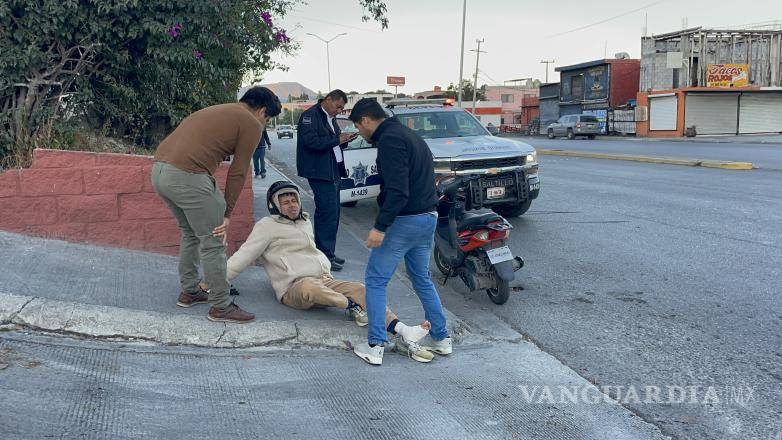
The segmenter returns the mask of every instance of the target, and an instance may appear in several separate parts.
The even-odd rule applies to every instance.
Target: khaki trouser
[[[334,307],[344,309],[348,307],[348,298],[365,309],[365,288],[363,284],[355,282],[341,281],[325,276],[323,278],[307,277],[295,282],[282,297],[282,303],[292,308],[305,310],[311,308]],[[386,306],[386,326],[398,317]]]
[[[214,178],[207,174],[189,173],[166,163],[156,162],[152,170],[152,183],[156,192],[168,205],[177,221],[182,233],[179,251],[179,271],[182,290],[191,293],[199,292],[199,263],[202,263],[205,281],[211,289],[209,299],[213,306],[220,309],[228,307],[231,302],[227,277],[227,265],[226,250],[221,239],[212,235],[213,229],[223,223],[226,206],[225,201]]]

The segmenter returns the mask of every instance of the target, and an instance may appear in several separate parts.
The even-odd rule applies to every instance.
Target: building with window
[[[642,38],[641,78],[636,118],[639,135],[653,137],[678,137],[686,135],[732,135],[782,132],[782,40],[782,30],[722,30],[697,27],[669,33]]]
[[[538,118],[538,97],[539,89],[531,85],[527,86],[487,86],[485,96],[487,101],[500,101],[502,106],[501,124],[511,126],[526,126],[534,119]]]
[[[554,70],[560,73],[559,112],[560,116],[575,114],[591,114],[597,117],[605,133],[608,110],[625,106],[636,99],[639,86],[640,64],[640,59],[628,59],[623,57],[612,59],[602,59],[569,66],[558,67]]]
[[[370,93],[358,94],[354,93],[352,94],[348,94],[348,101],[344,108],[343,113],[348,114],[359,100],[364,98],[368,98],[373,99],[383,104],[390,100],[394,99],[394,94],[390,93]]]

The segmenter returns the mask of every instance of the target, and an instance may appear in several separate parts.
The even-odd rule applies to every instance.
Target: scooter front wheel
[[[449,276],[452,272],[452,268],[448,264],[446,258],[439,249],[435,245],[433,254],[434,256],[435,264],[440,272],[444,275]]]
[[[497,282],[497,286],[493,288],[486,289],[487,294],[492,302],[496,304],[501,305],[505,304],[508,300],[510,295],[510,289],[509,282],[501,279],[495,275],[495,278]]]

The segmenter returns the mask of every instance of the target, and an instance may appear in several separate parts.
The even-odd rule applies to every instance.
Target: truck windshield
[[[454,137],[479,136],[489,135],[486,129],[470,115],[465,112],[451,111],[445,111],[441,112],[409,113],[396,115],[400,122],[415,131],[424,139],[430,139]]]

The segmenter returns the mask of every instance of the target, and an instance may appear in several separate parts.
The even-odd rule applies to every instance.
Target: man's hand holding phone
[[[340,143],[340,145],[348,143],[354,140],[358,135],[358,133],[341,133],[339,137]]]

